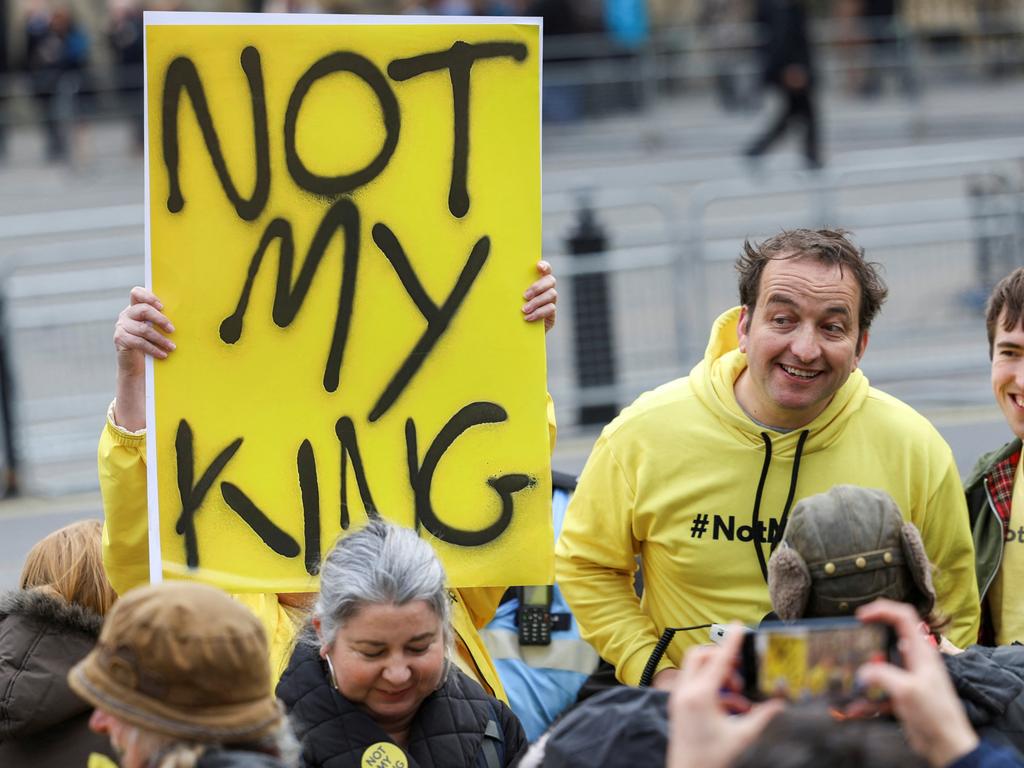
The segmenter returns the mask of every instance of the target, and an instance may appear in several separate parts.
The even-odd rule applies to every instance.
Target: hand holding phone
[[[721,691],[733,688],[740,647],[744,636],[743,628],[737,624],[730,626],[720,646],[699,646],[691,648],[685,656],[670,698],[669,711],[671,718],[668,768],[725,768],[760,735],[769,722],[784,706],[783,701],[775,700],[748,706],[749,702],[742,701],[744,711],[737,713],[738,696],[723,695]]]
[[[911,748],[926,758],[933,767],[945,766],[971,752],[978,744],[978,738],[970,724],[940,656],[920,631],[920,618],[912,607],[907,604],[881,599],[858,609],[857,616],[865,622],[885,623],[895,629],[899,639],[904,669],[888,663],[871,663],[861,668],[859,676],[864,683],[882,688],[887,692]]]

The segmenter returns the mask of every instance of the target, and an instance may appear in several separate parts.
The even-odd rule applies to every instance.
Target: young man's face
[[[772,259],[765,267],[761,277],[757,303],[752,312],[745,306],[741,313],[738,332],[740,349],[747,354],[748,366],[734,384],[737,400],[747,413],[759,422],[779,429],[794,429],[804,426],[821,413],[857,366],[867,344],[867,333],[859,333],[860,288],[851,270],[823,263],[813,257]]]
[[[1024,329],[1020,323],[1012,330],[1008,331],[1004,329],[1005,308],[997,320],[993,344],[993,354],[991,368],[991,379],[994,396],[1010,428],[1017,437],[1024,438]]]

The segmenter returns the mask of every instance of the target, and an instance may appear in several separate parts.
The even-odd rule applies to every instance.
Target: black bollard
[[[616,384],[616,366],[611,324],[608,279],[605,271],[573,275],[571,279],[572,310],[575,345],[574,352],[577,384],[581,395],[586,395],[588,389],[612,387]],[[578,211],[576,227],[568,239],[569,252],[581,267],[591,261],[594,254],[600,254],[607,250],[607,235],[599,223],[587,201],[583,200]],[[581,404],[577,418],[580,424],[604,424],[614,418],[618,411],[614,395],[610,393],[599,402]]]

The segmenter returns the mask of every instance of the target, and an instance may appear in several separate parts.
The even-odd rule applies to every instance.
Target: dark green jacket
[[[982,604],[982,625],[979,641],[986,644],[994,644],[990,615],[985,600],[985,596],[1001,565],[1006,532],[1008,525],[1013,492],[1013,480],[1022,449],[1022,440],[1014,439],[997,450],[981,456],[964,485],[975,550],[976,566],[979,594]]]

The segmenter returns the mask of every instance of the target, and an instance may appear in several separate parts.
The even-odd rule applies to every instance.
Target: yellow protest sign
[[[176,351],[150,368],[148,463],[153,567],[166,575],[206,580],[232,590],[313,590],[318,563],[338,535],[377,515],[416,529],[435,546],[454,586],[542,583],[552,578],[549,468],[543,328],[525,323],[519,310],[540,254],[539,26],[530,20],[495,23],[408,22],[381,17],[146,14],[148,277],[175,327]]]
[[[762,694],[773,696],[788,696],[794,699],[799,699],[806,684],[806,675],[808,655],[808,641],[806,635],[798,633],[761,634],[757,639],[765,644],[760,673],[761,678],[760,685]]]

